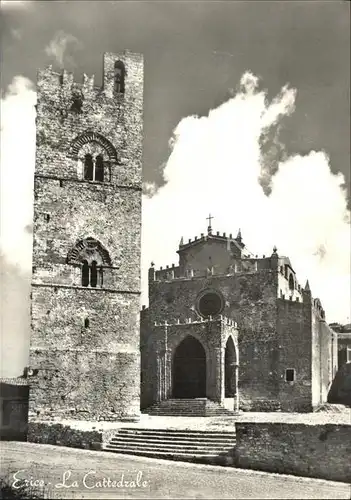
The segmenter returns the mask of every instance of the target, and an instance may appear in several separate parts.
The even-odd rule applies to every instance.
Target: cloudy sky
[[[97,83],[101,82],[102,53],[127,49],[143,53],[145,60],[145,102],[143,248],[143,303],[147,302],[145,271],[152,259],[159,267],[176,261],[176,250],[181,237],[191,238],[206,230],[206,216],[211,210],[214,230],[236,233],[240,226],[245,242],[253,254],[269,254],[275,244],[279,253],[290,257],[302,285],[309,279],[313,295],[321,299],[329,321],[350,322],[350,230],[349,226],[350,176],[350,37],[349,2],[343,1],[257,1],[202,1],[119,2],[72,1],[1,1],[2,54],[1,61],[1,183],[2,339],[3,376],[18,375],[27,361],[29,321],[29,285],[31,262],[32,181],[34,166],[34,112],[36,71],[51,64],[58,70],[63,67],[74,72],[79,82],[83,73],[94,74]]]

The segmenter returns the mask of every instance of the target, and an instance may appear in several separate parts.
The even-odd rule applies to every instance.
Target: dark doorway
[[[233,398],[236,394],[237,390],[236,388],[237,384],[236,377],[236,353],[234,343],[232,337],[229,337],[226,345],[225,354],[225,398]]]
[[[173,398],[197,398],[206,397],[206,353],[201,343],[192,336],[188,336],[180,343],[176,349],[173,360]]]

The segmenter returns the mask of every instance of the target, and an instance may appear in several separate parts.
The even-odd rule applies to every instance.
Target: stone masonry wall
[[[202,238],[206,238],[206,244],[199,243],[188,248],[181,249],[179,262],[179,266],[183,275],[186,276],[188,271],[192,271],[194,275],[206,275],[207,268],[212,268],[214,274],[226,274],[230,266],[233,265],[233,260],[236,256],[240,258],[240,250],[232,240],[223,238],[221,241],[219,238],[216,240],[207,237],[207,235]]]
[[[38,375],[31,378],[30,414],[42,415],[49,414],[55,411],[58,415],[82,418],[114,420],[139,410],[139,386],[138,382],[140,368],[139,351],[139,332],[137,326],[137,312],[132,315],[132,311],[138,311],[139,299],[135,294],[115,293],[101,289],[91,290],[80,288],[44,287],[34,287],[33,292],[32,319],[34,326],[31,342],[31,364],[33,368],[40,367]],[[85,327],[85,319],[89,319],[89,327]]]
[[[109,420],[139,415],[139,380],[140,362],[139,339],[141,215],[141,187],[143,108],[143,57],[126,51],[119,54],[104,53],[102,88],[95,87],[93,77],[84,76],[82,84],[74,82],[73,75],[64,71],[60,75],[49,68],[38,73],[38,86],[36,160],[34,191],[34,217],[32,303],[32,326],[30,364],[35,373],[30,380],[30,417],[50,418],[54,415],[78,419]],[[106,251],[110,260],[102,266],[103,278],[96,288],[81,287],[81,262],[70,263],[67,257],[78,241],[91,237],[98,241]],[[102,182],[83,180],[81,148],[85,145],[102,149],[107,174]],[[122,60],[125,66],[125,93],[114,94],[114,62]],[[80,96],[81,107],[78,111],[73,106],[76,95]]]
[[[278,313],[278,321],[277,328],[278,332],[277,355],[277,380],[279,397],[283,411],[312,411],[312,368],[311,364],[312,350],[311,315],[311,311],[310,304],[305,302],[302,304],[297,302],[278,299],[277,303]],[[292,382],[287,382],[285,378],[286,369],[295,369],[295,380]]]
[[[278,423],[236,423],[236,438],[235,465],[240,468],[253,469],[271,472],[297,475],[351,483],[351,471],[348,458],[351,456],[350,425],[333,424],[317,425]]]
[[[235,348],[235,361],[238,361],[237,342],[238,331],[234,323],[223,318],[223,319],[204,321],[196,321],[182,324],[162,325],[153,326],[152,333],[147,341],[141,343],[141,357],[142,375],[141,380],[142,408],[146,408],[157,400],[157,393],[163,385],[166,376],[165,388],[161,396],[167,398],[172,397],[173,380],[172,365],[172,359],[179,344],[189,335],[198,340],[204,348],[206,357],[206,394],[209,399],[224,402],[225,347],[230,336],[233,340]],[[158,366],[164,366],[166,352],[166,371],[158,370]]]
[[[87,237],[94,237],[108,250],[112,264],[111,268],[104,268],[103,286],[114,290],[140,292],[140,271],[139,267],[141,228],[141,200],[140,191],[134,189],[122,188],[117,189],[115,185],[67,181],[60,188],[60,181],[40,177],[35,179],[35,196],[33,262],[33,283],[73,286],[81,286],[81,266],[68,265],[66,260],[68,253],[74,246],[78,240]],[[46,213],[51,217],[46,221]]]
[[[239,273],[228,275],[213,276],[205,278],[185,278],[167,281],[149,281],[149,313],[150,322],[175,322],[179,319],[182,322],[191,317],[195,320],[196,314],[190,308],[195,305],[198,294],[205,288],[212,288],[218,290],[223,296],[225,304],[222,314],[237,321],[240,325],[246,339],[253,338],[269,339],[273,336],[276,328],[276,272],[267,270],[258,272],[246,273]]]
[[[143,59],[141,54],[136,54],[126,51],[118,54],[104,53],[104,64],[103,87],[95,87],[93,78],[84,77],[82,83],[76,83],[72,74],[65,71],[61,74],[55,72],[50,68],[38,72],[37,91],[37,119],[36,123],[37,133],[36,174],[57,177],[61,179],[77,179],[77,163],[71,154],[71,142],[81,134],[87,131],[99,133],[113,145],[117,152],[118,167],[112,170],[112,183],[119,185],[141,185],[143,113]],[[125,94],[113,95],[113,66],[115,60],[122,60],[126,66]],[[81,93],[83,102],[82,113],[71,112],[72,98],[75,92]]]
[[[197,296],[204,288],[211,288],[217,290],[222,294],[225,304],[222,314],[237,321],[239,329],[239,347],[240,355],[239,378],[239,391],[243,401],[246,405],[245,409],[249,409],[255,400],[275,400],[277,393],[277,384],[274,373],[276,360],[274,348],[276,341],[277,308],[276,304],[277,288],[277,270],[263,270],[256,272],[212,276],[205,278],[176,279],[167,281],[149,281],[149,299],[150,305],[148,311],[144,313],[142,324],[142,335],[145,340],[152,334],[154,322],[162,322],[167,321],[171,323],[177,321],[184,322],[189,318],[196,319],[196,313],[190,309],[196,306]]]
[[[337,370],[337,361],[336,357],[337,342],[335,334],[329,326],[316,310],[312,308],[312,404],[314,408],[327,401],[328,393]]]

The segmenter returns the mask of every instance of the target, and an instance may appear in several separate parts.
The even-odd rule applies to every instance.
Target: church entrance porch
[[[239,361],[236,325],[234,321],[223,317],[198,321],[179,322],[171,324],[167,322],[155,325],[152,335],[142,349],[142,360],[144,364],[142,371],[142,390],[145,396],[141,410],[151,409],[158,414],[183,414],[188,413],[206,416],[225,410],[236,411],[238,404],[238,367]]]
[[[172,367],[172,375],[173,387],[172,394],[173,398],[179,399],[184,398],[189,399],[206,397],[206,354],[204,349],[200,342],[192,336],[188,336],[179,344],[174,353]]]

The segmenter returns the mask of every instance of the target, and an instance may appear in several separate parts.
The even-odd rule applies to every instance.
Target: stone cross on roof
[[[211,220],[214,218],[210,213],[209,215],[210,216],[205,219],[208,220],[209,220],[208,230],[208,234],[211,234],[212,232]]]

